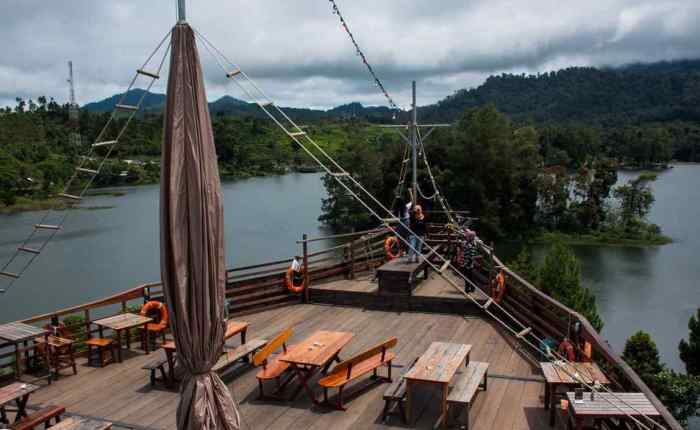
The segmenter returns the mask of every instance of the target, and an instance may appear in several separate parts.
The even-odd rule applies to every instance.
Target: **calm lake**
[[[628,336],[640,329],[650,332],[661,350],[663,360],[676,369],[683,369],[677,354],[678,341],[687,334],[687,320],[700,304],[700,265],[697,260],[700,250],[700,185],[700,166],[681,165],[661,174],[654,186],[656,201],[650,218],[675,240],[673,244],[655,248],[597,247],[575,247],[582,262],[585,284],[594,290],[605,322],[604,335],[619,351]],[[159,278],[158,185],[120,189],[128,192],[123,197],[90,197],[84,204],[88,206],[115,206],[104,210],[79,210],[71,213],[66,226],[20,281],[4,296],[0,297],[0,322],[5,322],[96,299]],[[239,266],[284,258],[299,252],[296,242],[304,232],[312,236],[325,235],[317,220],[325,192],[318,174],[290,174],[282,177],[258,178],[224,183],[227,257],[228,266]],[[5,261],[11,252],[30,230],[41,213],[0,216],[0,261]],[[314,249],[320,249],[325,244],[316,242]],[[620,174],[621,180],[629,178],[631,174]],[[542,254],[545,249],[539,248],[534,254]]]

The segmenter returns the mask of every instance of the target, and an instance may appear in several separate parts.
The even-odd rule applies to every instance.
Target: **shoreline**
[[[654,247],[666,245],[673,243],[673,239],[667,236],[660,234],[652,238],[622,238],[597,235],[593,233],[585,234],[573,234],[561,232],[543,232],[531,237],[525,238],[519,242],[530,245],[549,244],[555,241],[561,241],[568,245],[584,246],[629,247]]]

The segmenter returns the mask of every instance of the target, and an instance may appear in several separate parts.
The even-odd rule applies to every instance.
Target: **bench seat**
[[[342,396],[344,387],[351,382],[371,372],[376,378],[378,368],[382,366],[387,366],[388,370],[388,376],[382,379],[391,383],[391,363],[395,357],[394,353],[388,350],[397,344],[397,339],[393,337],[379,344],[336,365],[328,375],[319,380],[319,385],[324,388],[324,401],[328,404],[328,388],[338,388],[337,403],[333,406],[339,410],[345,410],[342,401]]]
[[[489,363],[471,361],[464,372],[459,375],[447,398],[448,407],[453,405],[464,406],[466,411],[465,428],[468,429],[469,425],[469,412],[472,404],[480,388],[486,392],[487,384]]]
[[[212,370],[216,372],[223,371],[238,361],[247,358],[252,355],[268,343],[267,339],[254,339],[231,350],[224,352],[218,361],[213,367]]]
[[[148,362],[142,366],[142,369],[150,371],[150,380],[151,386],[155,386],[157,379],[156,374],[159,369],[161,373],[161,379],[169,385],[170,383],[167,371],[166,370],[166,366],[168,362],[166,354],[161,350],[159,355],[154,359]]]
[[[393,404],[397,404],[399,410],[398,412],[403,422],[407,424],[407,419],[403,403],[406,395],[406,380],[402,377],[409,371],[410,371],[418,360],[418,358],[414,358],[409,364],[405,366],[401,373],[401,377],[394,380],[387,389],[384,394],[383,397],[385,404],[382,415],[382,421],[386,421],[389,415],[393,415],[397,413],[391,411]]]
[[[61,416],[65,411],[65,407],[56,405],[52,406],[47,406],[23,418],[11,426],[11,430],[30,430],[43,424],[47,427],[51,424],[51,420],[54,419],[56,423],[60,422]]]

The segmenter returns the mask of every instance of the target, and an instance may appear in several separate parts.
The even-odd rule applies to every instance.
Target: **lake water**
[[[603,335],[620,351],[626,338],[639,329],[650,332],[658,345],[664,361],[674,368],[682,369],[677,350],[678,341],[688,333],[687,321],[700,303],[700,265],[697,257],[700,253],[700,186],[700,166],[681,165],[661,174],[654,186],[656,200],[650,218],[675,240],[673,244],[660,247],[644,248],[579,246],[574,248],[582,263],[585,284],[595,292],[605,324]],[[100,298],[139,284],[159,279],[158,185],[126,188],[127,195],[120,197],[91,197],[85,205],[115,205],[113,209],[71,212],[65,228],[21,280],[4,296],[0,296],[0,323]],[[228,266],[240,266],[288,257],[300,251],[296,242],[304,231],[312,236],[325,235],[317,220],[325,192],[318,174],[292,174],[281,177],[260,178],[223,183]],[[0,261],[5,261],[38,217],[39,212],[0,217]],[[629,178],[631,174],[620,174],[621,180]]]

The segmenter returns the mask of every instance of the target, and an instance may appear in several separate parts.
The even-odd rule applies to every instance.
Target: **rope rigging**
[[[225,76],[230,79],[252,100],[262,109],[265,114],[332,178],[363,206],[372,216],[389,227],[387,222],[380,212],[394,220],[392,211],[381,203],[315,141],[294,122],[239,66],[234,63],[195,29],[196,34],[221,68]],[[539,345],[543,344],[543,339],[530,327],[520,321],[506,309],[494,301],[478,286],[453,266],[450,260],[427,243],[422,237],[417,236],[424,249],[439,260],[438,264],[426,258],[425,263],[458,292],[477,306],[523,343],[539,353]],[[665,428],[629,404],[607,388],[586,383],[578,374],[571,374],[565,364],[573,364],[557,352],[552,350],[551,357],[555,366],[572,377],[591,391],[605,391],[621,404],[614,402],[609,398],[603,397],[607,402],[641,427],[648,430],[656,427]],[[445,276],[448,269],[455,275],[471,285],[486,300],[483,304],[477,298],[466,292],[451,277]],[[651,424],[651,427],[623,409],[620,404],[625,405]],[[397,235],[398,239],[415,252],[419,251],[402,235]],[[516,328],[508,324],[494,312],[493,308],[507,317]],[[484,250],[491,253],[494,251],[477,238],[477,243]],[[415,236],[413,231],[399,219],[398,224],[405,228],[408,233]],[[358,194],[362,194],[366,199],[361,198]],[[369,204],[376,205],[377,210]]]
[[[164,54],[155,71],[146,71],[152,60],[168,39],[170,32],[168,32],[140,68],[135,73],[127,89],[120,98],[107,121],[90,147],[86,155],[79,157],[79,161],[72,174],[57,197],[70,202],[80,202],[97,177],[117,146],[132,120],[139,110],[146,96],[158,78],[170,48],[170,42],[166,46]],[[6,294],[18,279],[25,273],[54,237],[63,227],[69,214],[69,210],[60,210],[54,207],[46,210],[34,226],[30,234],[23,240],[0,270],[0,290],[0,294]],[[126,98],[140,76],[144,77],[148,82],[145,90],[134,106],[125,104]],[[118,131],[113,135],[112,124],[116,122],[118,114],[126,111],[128,115],[121,127],[117,126]],[[106,153],[100,157],[98,148],[107,148]],[[96,159],[99,160],[96,167],[92,166]]]
[[[338,16],[342,27],[349,37],[355,48],[357,54],[362,60],[367,69],[374,79],[376,85],[381,91],[391,107],[396,110],[402,110],[396,104],[385,88],[383,84],[368,61],[365,55],[359,46],[352,32],[351,32],[347,23],[340,11],[335,1],[336,0],[329,0],[334,14]]]

